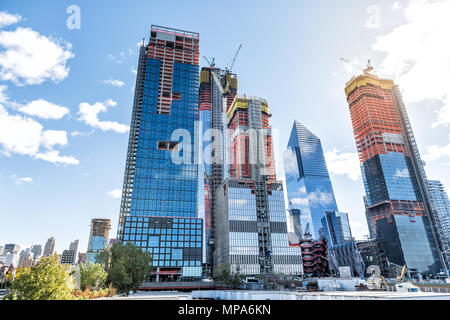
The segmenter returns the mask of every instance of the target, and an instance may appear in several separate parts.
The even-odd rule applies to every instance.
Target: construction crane
[[[241,48],[243,44],[241,43],[238,48],[232,60],[231,64],[229,68],[224,68],[231,73],[232,71],[232,69],[239,53]]]
[[[229,87],[227,84],[224,89],[218,77],[214,71],[211,72],[214,80],[218,88],[222,95],[225,100],[223,101],[226,101],[227,96],[229,92]]]
[[[354,64],[362,69],[365,74],[366,74],[373,70],[375,68],[373,68],[371,63],[371,59],[369,59],[366,67],[365,68],[360,64],[355,62]],[[349,60],[344,58],[340,58],[340,62],[341,61],[350,65],[354,63]]]
[[[407,270],[406,267],[406,265],[404,265],[402,269],[401,274],[396,278],[399,279],[403,279],[405,278],[405,274]]]
[[[223,124],[226,124],[227,118],[227,101],[228,95],[230,92],[229,88],[230,88],[227,78],[226,74],[225,77],[225,88],[223,87],[221,82],[216,74],[212,69],[211,73],[214,80],[219,90],[222,95],[222,104]],[[225,131],[226,125],[224,125],[222,134],[224,146],[222,147],[228,148],[228,136]],[[226,152],[225,155],[225,163],[228,163],[227,154]]]
[[[366,74],[373,70],[373,68],[371,64],[371,60],[369,58],[366,69],[364,69],[364,73]]]
[[[215,67],[215,58],[212,58],[212,62],[210,62],[208,58],[205,56],[202,57],[207,61],[207,62],[210,67],[213,68]]]

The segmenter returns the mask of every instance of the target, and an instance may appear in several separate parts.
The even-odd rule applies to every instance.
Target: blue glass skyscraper
[[[199,38],[198,33],[156,26],[152,26],[149,44],[141,46],[139,60],[132,117],[118,231],[118,239],[124,242],[130,241],[145,250],[151,253],[156,271],[155,276],[157,280],[170,280],[200,277],[202,272],[202,250],[203,220],[198,216],[197,203],[198,180],[197,143],[195,125],[198,120]]]
[[[327,238],[329,241],[330,246],[341,244],[353,241],[350,225],[347,213],[333,211],[335,212],[326,211],[324,217],[322,218],[322,222],[324,226],[324,230]]]
[[[284,164],[290,209],[300,209],[301,213],[301,220],[303,229],[306,230],[307,224],[313,238],[327,237],[322,219],[325,215],[325,211],[338,211],[334,194],[326,164],[320,139],[299,122],[295,120],[287,148],[284,154]]]

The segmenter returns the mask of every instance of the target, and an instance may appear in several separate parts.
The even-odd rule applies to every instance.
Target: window
[[[157,141],[157,148],[158,150],[169,151],[178,151],[178,142],[168,141]]]
[[[153,236],[149,236],[148,241],[148,246],[151,247],[158,247],[159,245],[159,237]]]

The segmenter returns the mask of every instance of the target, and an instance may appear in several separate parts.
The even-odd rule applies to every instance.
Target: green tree
[[[231,266],[228,262],[224,264],[219,264],[218,268],[214,269],[213,276],[215,280],[221,281],[234,287],[237,287],[245,277],[243,274],[241,274],[239,266],[237,268],[235,272],[231,272]]]
[[[105,287],[106,280],[108,275],[104,268],[103,264],[97,263],[91,263],[87,265],[80,264],[80,284],[81,290],[85,290],[88,287],[93,290],[97,290]]]
[[[136,290],[150,274],[154,270],[151,265],[152,259],[150,254],[144,251],[130,242],[124,244],[117,242],[108,250],[104,250],[96,257],[96,261],[104,264],[108,274],[107,282],[112,284],[116,288],[119,293],[127,295],[130,290]]]
[[[59,264],[59,258],[56,254],[48,257],[44,257],[40,259],[40,263],[35,267],[23,269],[18,277],[15,278],[11,285],[11,295],[7,298],[11,299],[26,300],[70,300],[74,298],[72,294],[75,285],[73,279],[70,274],[70,266],[65,264]]]

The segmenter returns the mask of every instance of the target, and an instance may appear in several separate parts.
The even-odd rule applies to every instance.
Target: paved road
[[[126,297],[122,296],[118,296],[107,298],[100,298],[95,300],[191,300],[191,294],[182,292],[139,292]]]

